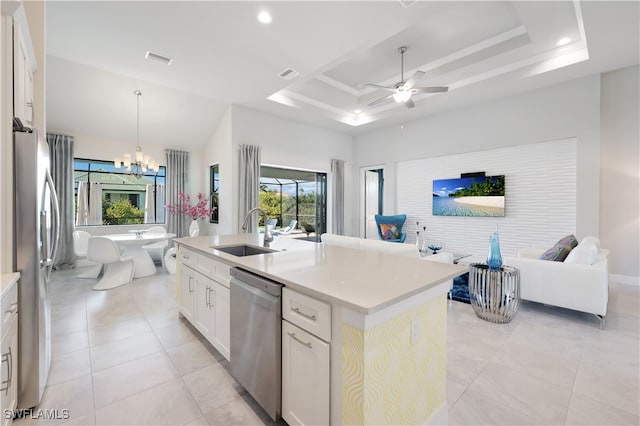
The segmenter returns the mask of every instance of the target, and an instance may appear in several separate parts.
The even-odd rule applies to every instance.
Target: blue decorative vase
[[[487,264],[490,270],[499,270],[502,265],[502,259],[500,251],[499,240],[497,226],[496,227],[496,232],[493,233],[490,238],[490,247],[488,256],[487,260]]]

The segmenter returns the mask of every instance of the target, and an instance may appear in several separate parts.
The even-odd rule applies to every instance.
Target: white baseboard
[[[633,285],[640,286],[640,277],[624,275],[614,274],[609,274],[609,279],[610,283],[612,281],[617,283]]]
[[[446,401],[445,401],[426,422],[425,425],[433,426],[444,425],[448,425],[448,405]]]

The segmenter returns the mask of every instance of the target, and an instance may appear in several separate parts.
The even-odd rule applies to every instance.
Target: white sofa
[[[562,262],[538,259],[545,249],[520,249],[517,257],[505,257],[503,264],[517,267],[520,271],[521,299],[594,314],[600,318],[602,328],[604,329],[608,302],[608,250],[600,249],[599,242],[593,247],[586,246],[598,239],[589,236],[570,252],[566,260]]]
[[[420,254],[416,246],[412,244],[400,243],[393,243],[381,240],[373,239],[365,239],[354,237],[326,233],[321,235],[322,244],[372,251],[409,257],[420,258]],[[453,263],[453,253],[441,252],[439,254],[426,256],[421,258],[423,260],[447,263]],[[453,285],[453,280],[450,280],[449,287],[451,289]]]
[[[335,234],[325,233],[321,235],[322,243],[329,245],[351,248],[403,256],[419,258],[419,253],[416,246],[411,244],[397,243],[391,243],[386,241],[374,239],[365,239],[356,237],[344,236]]]

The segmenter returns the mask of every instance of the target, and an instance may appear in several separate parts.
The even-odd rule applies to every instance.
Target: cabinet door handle
[[[215,294],[215,292],[214,288],[210,288],[208,287],[209,306],[210,308],[214,308],[215,307],[212,301],[211,295],[214,294]]]
[[[192,285],[192,281],[193,277],[192,275],[189,275],[189,279],[188,283],[189,287],[189,293],[193,293]]]
[[[298,314],[315,322],[317,319],[315,315],[309,315],[302,312],[299,308],[295,307],[291,310]]]
[[[205,298],[207,307],[211,308],[210,295],[211,288],[208,285],[206,288],[206,294]]]
[[[295,333],[288,332],[288,335],[293,339],[303,345],[311,349],[312,348],[312,344],[309,342],[305,342],[297,337]]]

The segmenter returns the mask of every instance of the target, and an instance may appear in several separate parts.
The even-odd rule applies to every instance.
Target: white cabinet
[[[178,302],[180,311],[185,318],[194,325],[201,334],[228,360],[230,356],[230,294],[229,290],[230,274],[230,266],[204,255],[180,246],[178,258],[180,262],[179,269],[179,279]]]
[[[211,341],[215,335],[215,306],[214,281],[195,271],[195,277],[196,295],[194,324],[207,340]]]
[[[230,289],[220,284],[216,283],[214,287],[215,313],[215,328],[214,345],[223,356],[229,361],[230,355]]]
[[[19,118],[26,127],[33,127],[33,81],[35,66],[30,59],[29,50],[30,46],[24,36],[24,30],[18,24],[14,22],[14,44],[13,48],[14,70],[14,116]]]
[[[284,287],[283,294],[282,349],[282,417],[291,425],[307,425],[330,424],[330,355],[331,305]]]
[[[178,279],[178,305],[180,313],[189,321],[192,323],[194,322],[194,312],[195,290],[195,276],[196,272],[192,269],[184,264],[181,264],[177,275]]]
[[[17,405],[18,341],[18,298],[17,283],[15,283],[2,294],[1,313],[2,316],[1,358],[0,368],[1,372],[1,385],[0,389],[1,399],[1,406],[3,410],[11,410],[16,409]],[[2,413],[2,425],[5,426],[11,423],[11,419]]]

